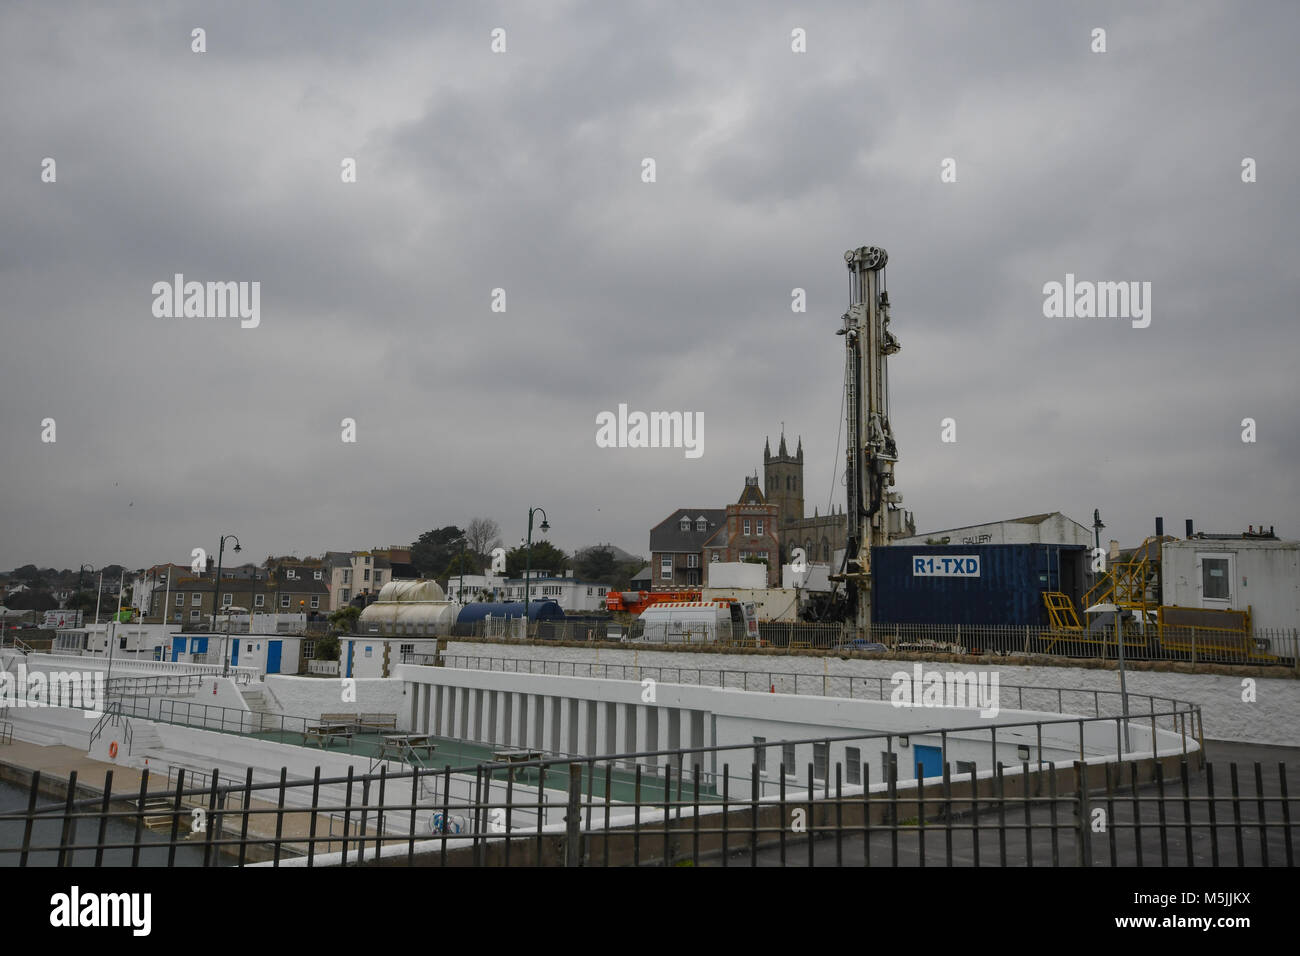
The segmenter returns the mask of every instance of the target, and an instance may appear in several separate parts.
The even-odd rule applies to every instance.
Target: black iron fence
[[[411,865],[826,865],[945,866],[1294,865],[1294,808],[1286,765],[1204,764],[1194,738],[1169,734],[1143,756],[1129,751],[1123,762],[1080,754],[1084,759],[1043,759],[1043,731],[1075,721],[1038,722],[1039,745],[1018,762],[1001,761],[996,741],[983,759],[956,760],[964,729],[943,731],[941,767],[927,766],[900,735],[873,735],[553,759],[502,759],[466,765],[340,776],[290,780],[283,769],[275,781],[231,780],[215,769],[197,779],[178,768],[163,780],[143,773],[138,788],[116,789],[110,770],[99,792],[89,792],[72,776],[63,799],[43,804],[40,775],[31,780],[26,808],[0,812],[0,865],[245,865],[258,862],[284,866]],[[813,759],[789,762],[792,746]]]

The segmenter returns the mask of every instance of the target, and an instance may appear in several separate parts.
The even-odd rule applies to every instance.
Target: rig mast
[[[856,612],[855,618],[860,634],[870,627],[872,598],[871,547],[888,545],[896,518],[904,517],[892,507],[902,502],[902,496],[892,491],[898,452],[890,421],[887,357],[901,349],[897,339],[890,331],[889,298],[885,286],[886,251],[880,247],[866,246],[845,252],[844,258],[851,277],[849,310],[842,316],[843,326],[837,333],[846,337],[845,405],[847,413],[847,538],[844,571],[834,579],[843,580]]]

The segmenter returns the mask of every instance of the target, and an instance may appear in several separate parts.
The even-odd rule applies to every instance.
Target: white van
[[[644,627],[638,642],[660,644],[687,643],[727,643],[758,642],[758,631],[754,604],[735,601],[718,600],[691,602],[669,602],[653,605],[645,610],[639,618]]]

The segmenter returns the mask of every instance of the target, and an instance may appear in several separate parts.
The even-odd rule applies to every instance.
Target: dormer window
[[[691,529],[691,522],[689,518],[684,516],[679,523],[680,530],[684,532],[689,532]]]
[[[703,532],[707,531],[708,523],[705,517],[701,516],[696,519],[696,532]]]
[[[296,572],[292,569],[288,569],[286,572],[286,577],[289,579],[296,579]]]
[[[322,571],[316,570],[314,573],[314,580],[322,580]]]

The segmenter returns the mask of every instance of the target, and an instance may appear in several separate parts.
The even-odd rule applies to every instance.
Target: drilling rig
[[[905,514],[898,508],[903,496],[892,491],[898,452],[890,421],[887,357],[901,349],[897,339],[890,330],[890,305],[885,280],[887,253],[882,247],[866,246],[845,252],[844,257],[850,276],[849,306],[838,334],[846,338],[845,402],[847,425],[847,531],[845,561],[840,573],[831,578],[845,583],[849,612],[860,634],[868,633],[871,622],[872,590],[871,547],[887,545],[893,535],[902,531]]]

